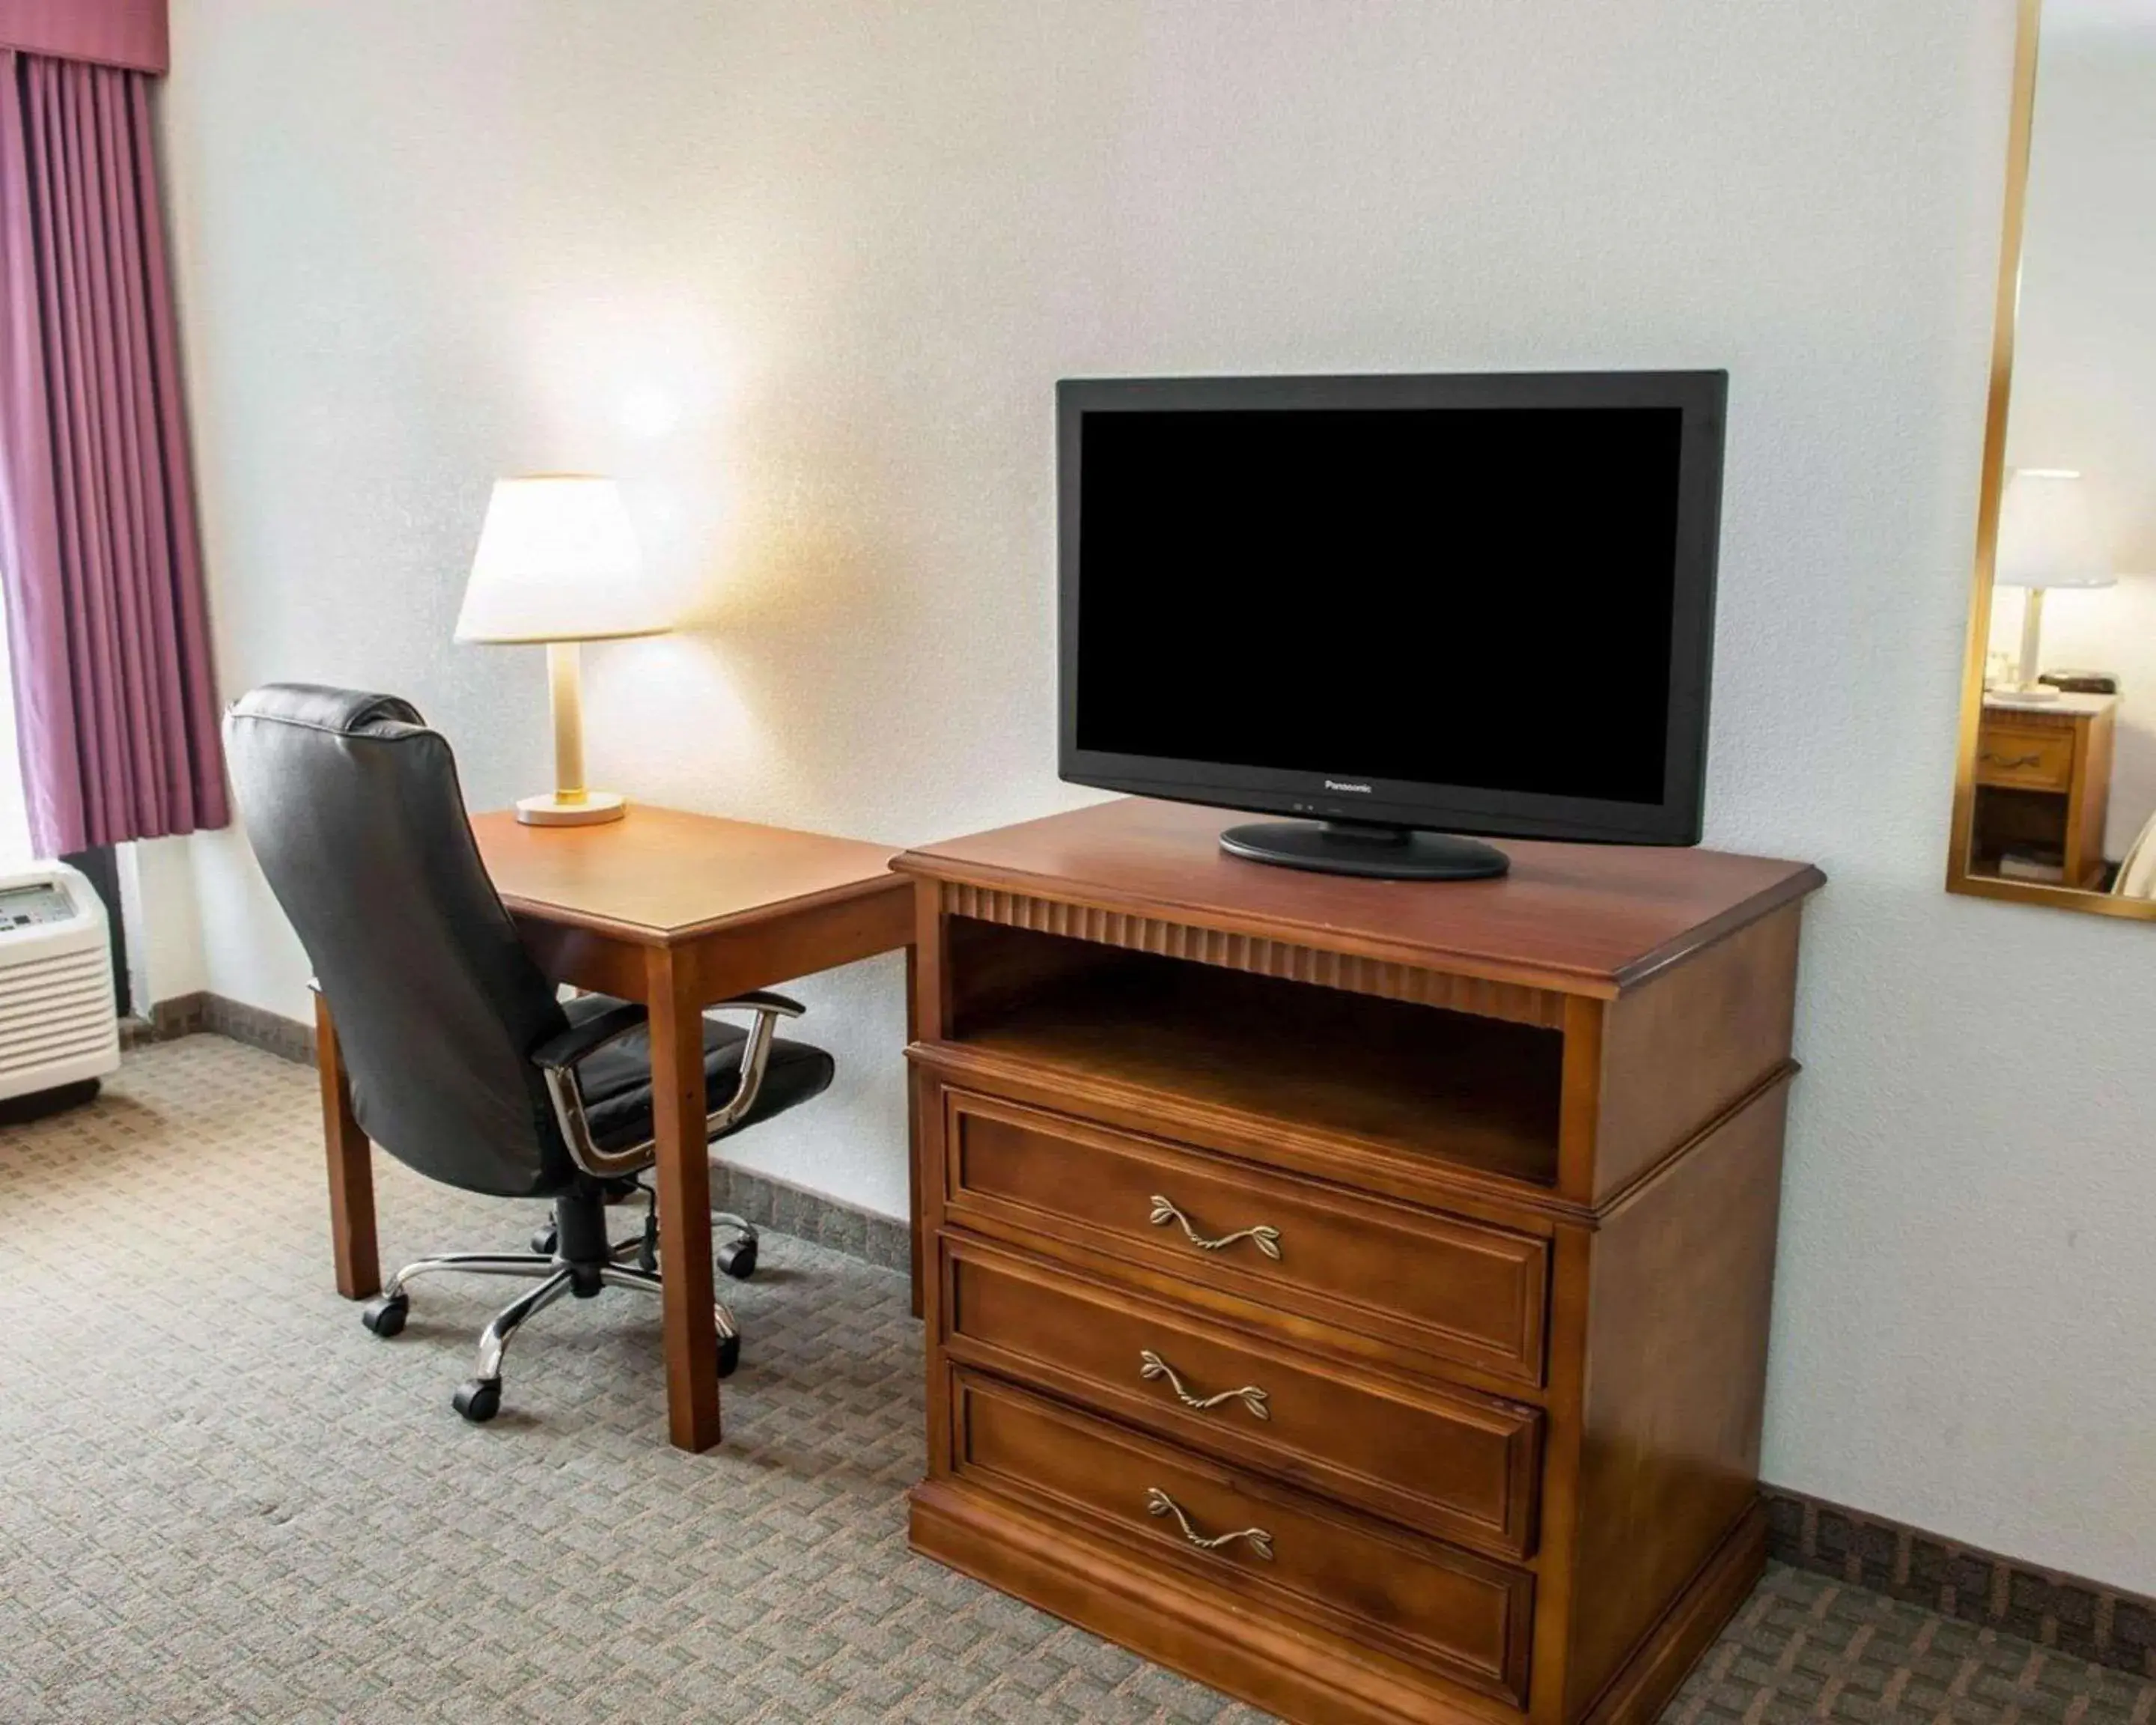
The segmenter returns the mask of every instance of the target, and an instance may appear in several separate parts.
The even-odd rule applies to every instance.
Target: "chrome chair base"
[[[641,1233],[612,1245],[605,1262],[578,1264],[557,1254],[445,1254],[418,1260],[399,1270],[361,1312],[363,1324],[384,1339],[402,1332],[410,1305],[405,1286],[418,1276],[450,1272],[528,1279],[538,1283],[502,1309],[487,1326],[480,1338],[476,1375],[459,1387],[452,1399],[458,1411],[475,1424],[490,1420],[501,1407],[501,1363],[510,1341],[527,1320],[565,1296],[593,1297],[607,1286],[658,1295],[664,1287],[660,1271],[624,1260],[649,1252],[648,1235]],[[738,1364],[742,1336],[733,1313],[723,1301],[714,1301],[714,1317],[719,1349],[718,1376],[729,1377]],[[752,1268],[754,1235],[751,1230],[749,1251]]]
[[[711,1218],[715,1227],[728,1230],[733,1237],[717,1245],[714,1253],[715,1266],[720,1273],[735,1280],[746,1280],[753,1275],[757,1261],[759,1234],[756,1226],[733,1212],[713,1211]],[[557,1225],[550,1219],[533,1232],[531,1243],[533,1253],[544,1257],[555,1252],[558,1239]],[[630,1242],[631,1248],[639,1249],[644,1268],[655,1267],[654,1240],[647,1221],[647,1231],[642,1240]]]

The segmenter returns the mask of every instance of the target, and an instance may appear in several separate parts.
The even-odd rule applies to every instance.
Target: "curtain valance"
[[[61,59],[88,62],[163,75],[169,65],[167,0],[0,0],[0,49],[10,49]]]

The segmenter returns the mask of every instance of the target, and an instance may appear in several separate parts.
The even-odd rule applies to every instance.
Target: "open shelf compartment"
[[[1546,1188],[1555,1182],[1563,1056],[1559,1031],[956,916],[948,921],[949,1036],[961,1045],[1212,1106],[1285,1127],[1353,1137],[1407,1156],[1428,1157]]]

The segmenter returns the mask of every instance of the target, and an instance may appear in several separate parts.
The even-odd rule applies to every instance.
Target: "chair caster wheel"
[[[551,1220],[533,1231],[530,1241],[531,1249],[536,1255],[551,1255],[556,1251],[557,1241],[557,1231],[556,1224]]]
[[[396,1336],[404,1328],[409,1305],[408,1297],[400,1293],[394,1296],[377,1296],[362,1307],[360,1316],[364,1327],[377,1336],[386,1339]]]
[[[753,1276],[757,1264],[757,1238],[753,1235],[747,1235],[731,1241],[717,1249],[715,1253],[715,1264],[720,1273],[736,1280],[747,1281]]]
[[[466,1420],[477,1424],[489,1421],[498,1413],[501,1404],[501,1385],[499,1378],[468,1380],[457,1389],[453,1398],[453,1405]]]
[[[737,1334],[720,1337],[716,1376],[722,1379],[733,1376],[739,1364],[741,1352],[741,1337]]]

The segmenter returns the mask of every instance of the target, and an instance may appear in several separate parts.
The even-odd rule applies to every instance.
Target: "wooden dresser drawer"
[[[1313,1323],[1332,1327],[1339,1346],[1387,1356],[1401,1348],[1532,1386],[1543,1383],[1550,1248],[1545,1240],[1260,1169],[1216,1155],[945,1087],[946,1204],[953,1221],[979,1218],[1060,1239],[1272,1308],[1287,1329],[1309,1334]]]
[[[1979,784],[2063,792],[2071,783],[2075,733],[2070,729],[2035,725],[1999,722],[1986,719],[1980,730],[1976,776]]]
[[[1247,1335],[1090,1275],[969,1239],[947,1235],[942,1243],[944,1346],[952,1358],[1014,1375],[1112,1415],[1414,1527],[1512,1558],[1532,1551],[1541,1415],[1537,1410],[1464,1393],[1413,1387]]]
[[[1531,1629],[1532,1576],[1359,1518],[1282,1487],[1272,1486],[1170,1445],[1140,1436],[994,1379],[961,1370],[955,1375],[953,1446],[956,1477],[1004,1491],[1143,1549],[1150,1560],[1173,1564],[1240,1594],[1245,1604],[1281,1610],[1515,1702],[1523,1701]]]

